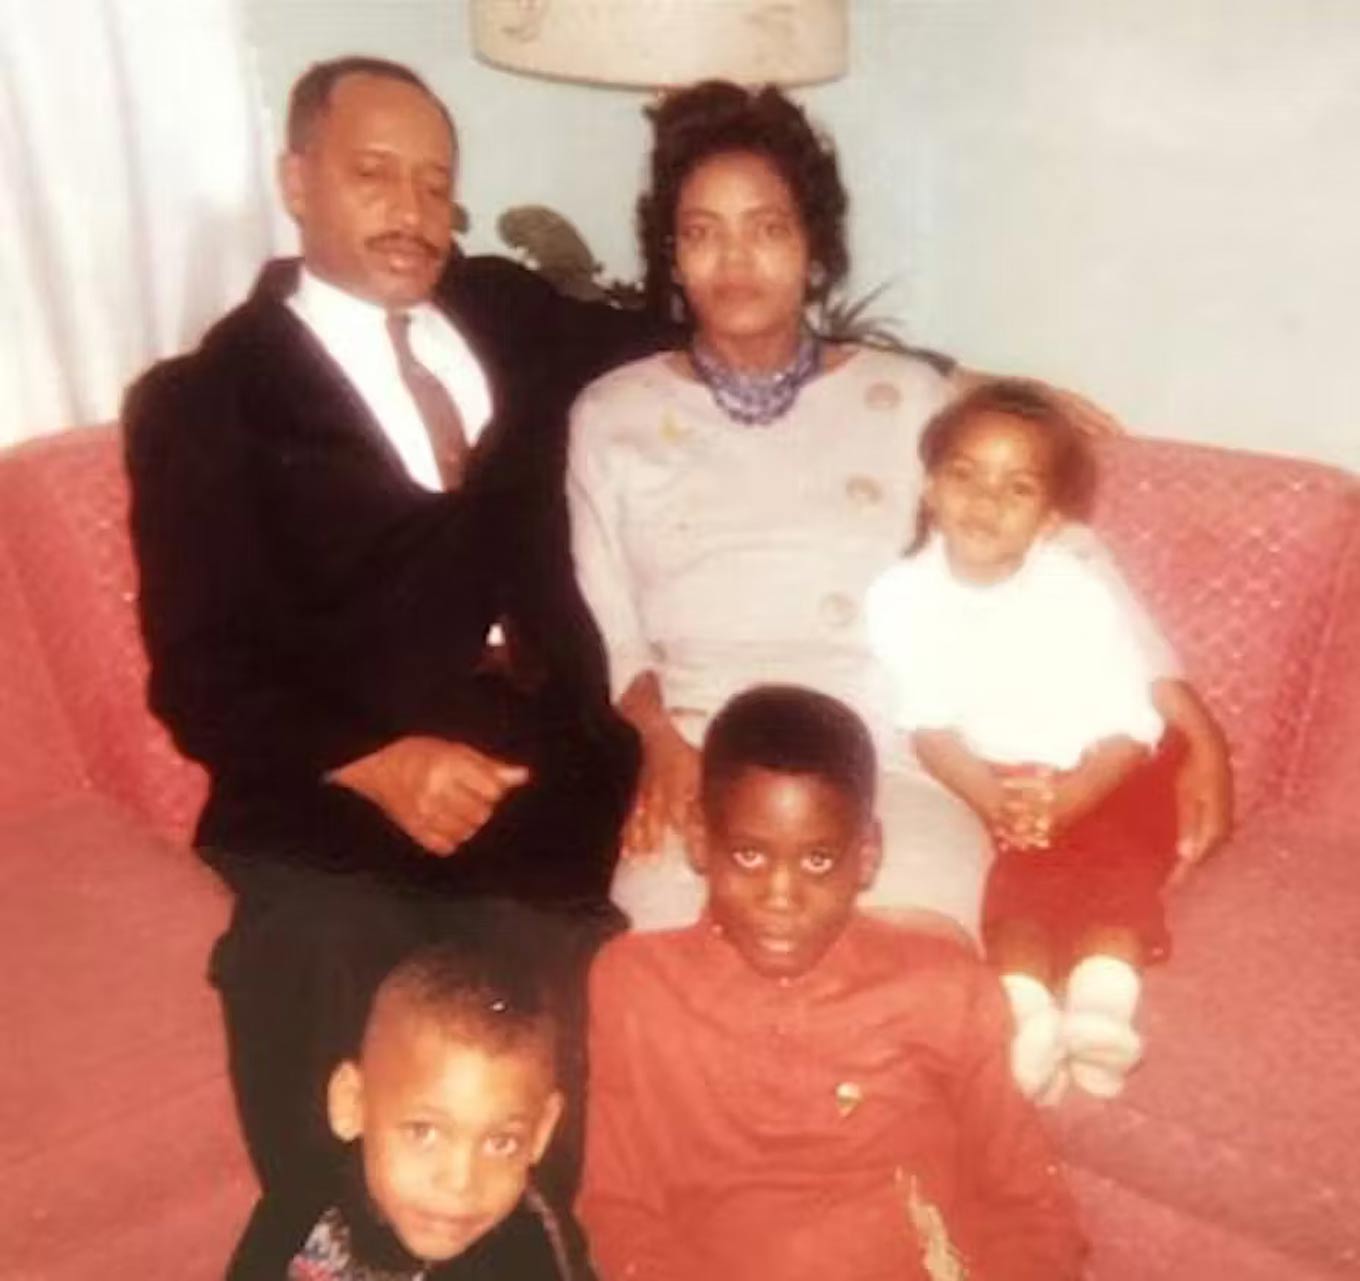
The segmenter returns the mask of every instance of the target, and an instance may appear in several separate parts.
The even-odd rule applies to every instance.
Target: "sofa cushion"
[[[1360,915],[1360,878],[1355,875],[1356,838],[1332,839],[1295,818],[1259,823],[1198,874],[1173,905],[1174,950],[1169,964],[1149,973],[1143,1021],[1148,1057],[1120,1099],[1105,1105],[1074,1097],[1054,1117],[1072,1161],[1188,1216],[1199,1217],[1327,1274],[1360,1275],[1360,1146],[1356,1122],[1360,1083],[1353,1012],[1360,987],[1360,953],[1354,938]]]
[[[205,791],[202,773],[180,757],[145,705],[146,662],[136,617],[136,578],[127,524],[128,497],[119,432],[114,426],[84,427],[6,450],[0,458],[0,536],[11,549],[18,582],[88,774],[98,788],[125,801],[164,832],[186,841]]]
[[[1322,639],[1335,621],[1337,577],[1360,520],[1360,487],[1351,473],[1308,462],[1177,442],[1123,438],[1103,443],[1100,452],[1102,482],[1094,521],[1182,655],[1187,671],[1222,722],[1232,747],[1240,811],[1246,814],[1281,795],[1308,721]]]
[[[47,663],[31,623],[6,542],[0,534],[0,820],[84,787],[86,778]]]
[[[0,1060],[0,1240],[5,1241],[5,1266],[21,1276],[218,1276],[252,1199],[253,1182],[238,1134],[230,1092],[218,1003],[204,973],[211,944],[228,919],[229,898],[196,857],[151,835],[126,811],[96,795],[83,795],[0,827],[0,935],[7,943],[0,985],[7,1048]]]
[[[1341,1281],[1355,1275],[1350,1269],[1315,1268],[1275,1251],[1258,1240],[1143,1196],[1118,1183],[1081,1169],[1072,1172],[1072,1186],[1092,1249],[1085,1281],[1253,1281]]]

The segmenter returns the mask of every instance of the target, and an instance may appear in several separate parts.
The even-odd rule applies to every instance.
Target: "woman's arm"
[[[1153,702],[1167,723],[1185,735],[1189,751],[1177,777],[1178,834],[1178,857],[1180,862],[1171,879],[1172,884],[1182,879],[1193,866],[1220,846],[1231,832],[1233,817],[1233,790],[1229,751],[1222,729],[1194,689],[1183,679],[1163,678],[1153,684]]]

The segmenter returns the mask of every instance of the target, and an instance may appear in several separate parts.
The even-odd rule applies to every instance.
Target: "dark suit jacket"
[[[463,488],[452,494],[428,493],[412,481],[358,395],[285,301],[296,278],[296,263],[270,263],[249,299],[215,326],[194,353],[153,367],[129,392],[125,413],[134,541],[141,571],[140,617],[151,661],[150,701],[184,752],[209,768],[216,792],[315,787],[324,772],[404,734],[434,733],[513,753],[527,705],[496,681],[476,674],[489,624],[504,615],[546,663],[548,678],[533,715],[548,707],[559,724],[581,727],[606,714],[603,674],[593,630],[571,575],[562,485],[565,409],[583,382],[612,364],[659,345],[665,335],[634,315],[568,301],[526,270],[499,258],[453,262],[436,297],[480,358],[492,387],[495,415],[477,443]]]

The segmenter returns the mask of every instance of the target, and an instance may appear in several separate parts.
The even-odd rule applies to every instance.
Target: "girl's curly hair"
[[[646,111],[654,130],[649,187],[638,200],[637,221],[645,267],[644,292],[647,308],[662,317],[669,313],[674,287],[672,273],[675,251],[675,221],[681,187],[692,170],[715,155],[746,151],[767,158],[791,189],[806,234],[814,271],[808,286],[808,301],[823,301],[850,268],[844,227],[848,201],[832,143],[812,126],[803,110],[772,85],[752,91],[729,82],[712,80],[672,93]]]

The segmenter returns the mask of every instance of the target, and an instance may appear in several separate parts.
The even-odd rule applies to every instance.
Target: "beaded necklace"
[[[801,389],[821,368],[822,341],[808,327],[801,330],[798,347],[791,361],[782,368],[767,372],[734,370],[694,339],[689,352],[696,373],[709,390],[719,408],[732,420],[744,426],[768,426],[790,409]]]

